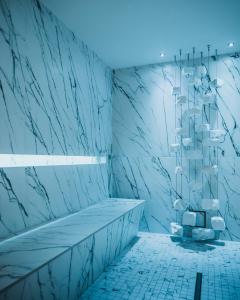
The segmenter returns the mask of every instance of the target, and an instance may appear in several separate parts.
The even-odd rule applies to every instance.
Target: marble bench
[[[54,299],[78,299],[83,291],[97,278],[104,269],[127,245],[137,233],[139,222],[143,209],[144,201],[140,200],[118,199],[107,199],[93,206],[87,208],[81,211],[37,229],[0,243],[0,299],[12,300],[25,299],[47,300]]]

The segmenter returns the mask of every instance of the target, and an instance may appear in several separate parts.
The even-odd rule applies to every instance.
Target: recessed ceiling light
[[[229,42],[228,45],[228,47],[233,47],[234,46],[234,42]]]
[[[162,51],[160,54],[160,57],[164,57],[165,55]]]

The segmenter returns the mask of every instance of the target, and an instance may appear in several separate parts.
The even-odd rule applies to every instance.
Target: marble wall
[[[111,139],[111,111],[112,71],[81,41],[69,30],[37,0],[1,0],[0,5],[0,42],[1,46],[0,69],[0,153],[62,155],[75,155],[106,156],[110,153]],[[106,163],[101,165],[67,166],[45,167],[5,168],[0,169],[0,240],[27,229],[79,210],[108,196],[108,167]]]
[[[133,68],[116,70],[114,75],[113,106],[113,152],[112,163],[113,175],[112,179],[113,183],[112,195],[116,197],[137,198],[147,200],[141,229],[154,232],[170,232],[169,223],[176,220],[176,213],[173,208],[173,202],[178,197],[186,197],[189,193],[189,178],[183,176],[180,186],[175,175],[176,157],[170,151],[170,144],[175,142],[175,99],[172,95],[173,86],[179,85],[180,76],[178,68],[175,63],[159,64]],[[209,63],[204,59],[203,64],[208,70],[207,81],[219,77],[224,81],[224,85],[216,90],[217,100],[215,108],[218,116],[215,120],[219,127],[225,131],[224,138],[218,148],[218,162],[219,168],[218,183],[218,195],[221,205],[219,213],[225,219],[227,228],[222,234],[221,238],[240,240],[240,192],[239,181],[240,173],[239,169],[240,157],[240,61],[239,55],[229,56],[219,57],[216,62],[216,57],[211,57]],[[183,81],[183,90],[188,94],[188,89]]]

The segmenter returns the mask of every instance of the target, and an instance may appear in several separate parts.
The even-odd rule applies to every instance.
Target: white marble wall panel
[[[108,177],[106,165],[86,165],[82,166],[68,166],[46,167],[18,168],[0,169],[0,176],[1,180],[0,191],[0,206],[1,216],[0,225],[1,239],[6,238],[28,229],[64,216],[82,209],[106,198],[108,191]]]
[[[111,139],[111,113],[112,71],[76,36],[37,0],[15,0],[11,1],[3,0],[0,4],[0,40],[1,48],[0,71],[0,154],[86,155],[91,156],[106,156],[110,153]],[[15,168],[10,169],[0,168],[0,239],[6,238],[33,227],[73,212],[108,197],[108,182],[107,177],[108,165],[99,165]]]
[[[171,177],[171,173],[174,169],[175,159],[171,157],[166,157],[166,159],[162,160],[158,157],[146,157],[142,158],[138,157],[130,157],[113,157],[113,180],[114,178],[113,184],[114,192],[118,195],[122,195],[126,198],[147,199],[142,222],[140,229],[155,232],[161,231],[162,232],[168,232],[169,222],[175,217],[175,213],[172,207],[176,194],[175,185],[175,177]],[[161,218],[161,213],[165,212],[165,218]]]
[[[179,112],[177,116],[175,125],[175,100],[172,94],[172,87],[179,84],[179,70],[173,62],[168,64],[158,64],[140,67],[116,70],[114,76],[113,107],[113,157],[112,161],[113,177],[113,185],[112,196],[117,197],[123,196],[133,198],[147,199],[142,227],[146,230],[157,232],[170,232],[169,223],[176,221],[176,215],[172,205],[177,195],[189,201],[194,208],[198,208],[197,201],[201,195],[189,192],[189,184],[193,177],[194,163],[192,163],[190,172],[183,158],[183,167],[187,167],[181,181],[179,175],[177,180],[174,171],[177,164],[174,153],[170,153],[170,144],[175,142],[175,128],[179,123]],[[210,193],[212,197],[219,196],[221,205],[218,213],[226,218],[227,228],[222,237],[229,239],[239,239],[240,211],[238,204],[238,198],[239,190],[237,186],[238,178],[237,162],[240,155],[240,129],[239,125],[240,115],[240,60],[238,55],[232,56],[227,55],[218,58],[210,57],[209,69],[207,60],[203,61],[209,73],[208,81],[218,77],[222,79],[224,83],[223,87],[217,89],[217,105],[212,112],[214,127],[225,130],[224,139],[218,147],[219,179],[218,191],[216,182],[212,182],[213,189],[209,190],[209,183],[205,181],[202,196],[207,197]],[[190,99],[193,99],[193,90],[187,88],[186,80],[183,80],[182,85],[183,94],[190,93]],[[211,152],[211,160],[216,159],[216,153]]]
[[[239,202],[240,196],[240,184],[239,186],[240,178],[240,157],[230,158],[229,157],[221,159],[221,166],[219,178],[219,193],[221,201],[221,205],[220,209],[222,217],[223,217],[226,223],[227,229],[222,235],[225,238],[233,240],[240,240],[240,200]]]
[[[32,154],[64,154],[91,155],[108,152],[111,141],[111,129],[108,121],[111,115],[111,71],[94,53],[47,10],[43,6],[38,0],[28,0],[26,1],[1,1],[0,19],[1,29],[1,66],[0,70],[1,88],[1,105],[2,109],[0,125],[2,136],[0,143],[1,153]]]

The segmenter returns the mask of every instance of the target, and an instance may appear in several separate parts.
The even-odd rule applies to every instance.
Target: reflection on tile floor
[[[196,275],[197,271],[203,273],[202,293],[201,300],[215,300],[240,299],[240,242],[218,241],[208,244],[188,242],[183,242],[173,237],[166,235],[150,233],[140,233],[139,238],[131,248],[126,252],[102,274],[100,278],[85,292],[81,299],[102,300],[122,300],[129,299],[133,300],[180,299],[194,299],[194,294]]]

